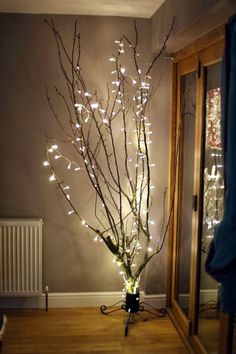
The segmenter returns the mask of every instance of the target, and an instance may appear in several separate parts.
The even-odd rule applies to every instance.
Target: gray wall
[[[62,78],[58,63],[55,44],[50,30],[44,23],[45,17],[40,15],[2,15],[0,19],[0,46],[1,50],[0,63],[0,103],[1,111],[0,148],[1,154],[0,217],[25,218],[42,217],[44,221],[43,264],[44,284],[49,286],[50,292],[118,291],[122,289],[122,282],[110,255],[103,245],[96,244],[76,218],[67,215],[68,208],[57,188],[48,182],[49,172],[42,167],[42,163],[45,158],[45,131],[51,136],[55,135],[55,124],[48,107],[45,96],[45,84],[50,88],[62,86]],[[107,61],[114,49],[114,40],[119,39],[122,33],[133,36],[133,20],[128,18],[79,17],[79,27],[82,39],[82,53],[86,79],[91,87],[103,90],[110,77],[111,64]],[[155,152],[153,160],[159,167],[157,171],[156,193],[161,195],[161,201],[155,198],[158,202],[154,206],[154,213],[158,216],[163,210],[159,211],[158,206],[162,206],[162,193],[167,184],[168,160],[163,156],[159,162],[159,156],[165,155],[165,151],[168,146],[168,141],[162,131],[167,132],[168,110],[163,108],[164,96],[159,101],[154,103],[152,111],[156,133],[152,139],[159,142],[152,145]],[[164,291],[165,278],[163,271],[165,260],[164,253],[152,262],[150,273],[145,280],[149,292]],[[92,202],[92,192],[82,177],[81,188],[77,193],[78,202],[82,215],[89,215],[93,209]],[[144,52],[144,61],[148,61],[150,50],[150,20],[137,20],[140,31],[140,52]],[[73,35],[74,16],[54,16],[55,22],[67,44]],[[153,232],[158,235],[159,222],[154,227]],[[159,72],[158,77],[166,78]],[[155,90],[155,100],[159,97]],[[157,263],[162,265],[156,270]],[[164,95],[169,97],[169,91]]]

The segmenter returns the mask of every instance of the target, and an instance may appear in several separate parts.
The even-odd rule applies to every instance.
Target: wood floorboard
[[[219,328],[219,319],[204,319],[200,318],[199,320],[199,324],[198,335],[205,349],[206,349],[207,353],[217,353],[218,344]]]
[[[109,315],[102,315],[98,308],[83,308],[81,309],[51,309],[47,312],[40,310],[27,310],[9,311],[6,313],[8,318],[8,323],[1,354],[155,354],[187,354],[188,352],[167,315],[165,318],[158,318],[149,314],[142,314],[137,316],[137,321],[129,326],[129,332],[127,337],[124,336],[124,320],[126,316],[125,312],[122,312]]]

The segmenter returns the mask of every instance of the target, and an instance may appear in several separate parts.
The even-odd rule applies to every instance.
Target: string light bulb
[[[100,105],[96,102],[92,103],[91,104],[91,108],[93,109],[97,109],[99,106]]]
[[[54,172],[49,178],[50,183],[51,182],[56,180],[56,178],[54,174]]]

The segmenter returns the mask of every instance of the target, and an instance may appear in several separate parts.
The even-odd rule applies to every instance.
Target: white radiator
[[[0,296],[30,296],[42,294],[42,219],[30,219],[26,220],[20,219],[0,219]]]

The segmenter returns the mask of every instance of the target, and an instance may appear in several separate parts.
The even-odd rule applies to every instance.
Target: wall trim
[[[48,293],[48,304],[49,308],[62,308],[85,307],[99,307],[104,304],[108,306],[113,304],[121,300],[124,295],[124,292],[88,292],[84,293]],[[45,308],[45,296],[43,293],[42,295],[33,297],[8,297],[0,299],[0,308],[5,309],[41,309]],[[148,295],[141,291],[141,300],[154,307],[158,308],[165,307],[166,299],[166,294],[154,294]]]
[[[118,292],[83,292],[79,293],[75,292],[71,293],[48,293],[48,302],[49,308],[62,308],[85,307],[99,307],[104,304],[108,306],[122,300],[124,293],[116,291]],[[11,296],[7,297],[0,297],[0,308],[5,309],[25,309],[30,308],[41,309],[45,308],[45,295],[41,294],[40,296],[26,297]],[[147,294],[142,291],[141,294],[141,300],[156,308],[166,307],[166,294]],[[218,297],[217,289],[205,289],[200,291],[200,302],[204,303],[210,300],[215,300],[217,303]],[[188,294],[180,294],[180,299],[181,305],[186,307],[188,306],[189,296]]]
[[[215,301],[217,304],[219,301],[219,289],[201,289],[200,292],[200,304],[202,304],[202,305],[210,301]],[[180,306],[184,308],[188,308],[189,306],[189,294],[185,293],[181,294],[179,294],[179,300]]]
[[[217,303],[219,300],[219,288],[217,289],[201,289],[200,292],[200,303],[203,304],[209,301],[215,301]]]

